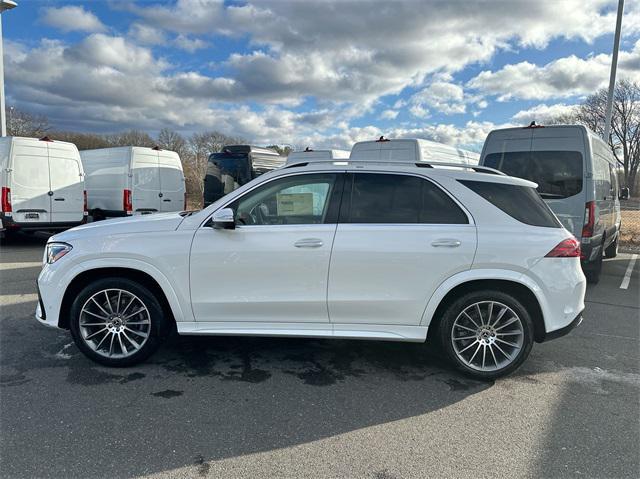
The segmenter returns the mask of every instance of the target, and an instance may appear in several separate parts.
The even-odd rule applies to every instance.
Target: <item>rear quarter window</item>
[[[525,224],[542,227],[562,228],[561,224],[534,188],[525,186],[481,181],[457,180],[462,184],[513,218]]]

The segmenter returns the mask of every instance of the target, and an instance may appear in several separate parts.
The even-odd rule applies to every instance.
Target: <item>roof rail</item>
[[[493,168],[483,166],[471,165],[467,165],[458,163],[438,162],[416,162],[415,166],[419,167],[428,168],[433,168],[434,166],[453,167],[471,169],[477,172],[482,173],[499,175],[504,176],[508,176],[503,172]]]
[[[347,163],[356,164],[360,163],[377,164],[410,165],[412,164],[418,167],[424,168],[445,167],[455,167],[463,169],[469,169],[481,173],[498,175],[503,176],[508,176],[503,172],[493,168],[483,166],[460,164],[461,163],[438,162],[407,162],[407,163],[383,161],[378,160],[370,161],[365,161],[359,160],[351,163],[348,159],[328,159],[326,160],[320,160],[312,162],[315,164],[322,163],[337,164],[343,164]],[[310,162],[306,161],[301,161],[295,163],[284,165],[280,168],[284,169],[307,166]]]

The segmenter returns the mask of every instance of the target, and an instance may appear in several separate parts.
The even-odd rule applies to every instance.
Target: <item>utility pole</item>
[[[3,53],[2,36],[2,13],[5,11],[16,7],[17,3],[12,0],[0,0],[0,136],[4,137],[7,133],[6,129],[5,106],[4,81]]]
[[[618,4],[617,17],[611,67],[610,78],[605,117],[605,125],[603,138],[605,142],[609,142],[610,131],[611,127],[614,90],[615,90],[616,74],[618,59],[619,46],[620,42],[622,17],[624,5],[624,0],[619,0]]]

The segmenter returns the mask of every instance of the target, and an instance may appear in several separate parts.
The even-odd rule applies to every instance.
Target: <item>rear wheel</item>
[[[618,250],[618,235],[615,240],[605,249],[605,258],[614,258],[617,256]]]
[[[596,259],[592,262],[586,263],[583,267],[583,271],[588,282],[592,284],[597,284],[600,279],[602,269],[603,257],[603,252],[604,242],[600,245],[598,254]]]
[[[529,314],[521,303],[511,295],[496,290],[483,290],[465,294],[448,307],[440,324],[440,338],[443,350],[452,362],[466,374],[483,379],[492,379],[507,375],[517,369],[528,356],[533,344],[533,325]]]
[[[143,285],[127,279],[105,278],[91,283],[80,292],[71,308],[70,328],[73,339],[80,350],[89,358],[103,365],[118,367],[130,366],[139,363],[151,355],[160,344],[167,328],[162,308],[154,295]]]

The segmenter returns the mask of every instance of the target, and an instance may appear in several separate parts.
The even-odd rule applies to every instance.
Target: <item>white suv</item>
[[[512,372],[527,358],[533,343],[564,335],[581,321],[586,282],[580,266],[580,246],[539,197],[532,182],[505,176],[490,168],[354,161],[330,161],[289,165],[260,177],[198,212],[161,214],[93,223],[58,234],[49,240],[38,284],[40,297],[36,315],[41,323],[70,330],[79,349],[93,360],[108,366],[128,366],[146,359],[174,327],[179,334],[313,337],[438,342],[454,365],[475,377],[492,378]]]

